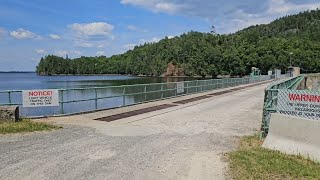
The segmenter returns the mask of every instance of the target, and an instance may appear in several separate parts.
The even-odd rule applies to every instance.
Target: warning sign
[[[25,90],[22,92],[23,98],[23,107],[34,107],[53,106],[59,106],[59,95],[58,90],[53,90],[47,89],[45,90]]]
[[[320,92],[316,91],[309,91],[301,90],[297,91],[293,90],[279,90],[278,94],[277,111],[282,114],[286,114],[289,115],[302,117],[312,119],[320,119]]]
[[[177,93],[179,94],[180,93],[184,93],[184,82],[178,82],[177,85]]]

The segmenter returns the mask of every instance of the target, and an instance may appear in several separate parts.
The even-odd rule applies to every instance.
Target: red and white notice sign
[[[58,90],[48,89],[43,89],[41,90],[25,90],[22,92],[23,96],[23,107],[34,107],[53,106],[59,106],[59,94]]]

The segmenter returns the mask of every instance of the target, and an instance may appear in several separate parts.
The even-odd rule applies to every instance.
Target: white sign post
[[[40,90],[25,90],[22,92],[23,98],[23,107],[40,107],[59,106],[59,94],[58,90],[47,89],[44,89]]]
[[[180,94],[185,92],[184,87],[184,82],[177,82],[177,94]]]

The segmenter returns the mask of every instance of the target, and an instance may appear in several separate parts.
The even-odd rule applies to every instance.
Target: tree
[[[217,34],[215,26],[212,26],[210,33],[203,33],[191,31],[171,39],[167,38],[163,39],[156,43],[147,43],[137,46],[123,54],[113,56],[108,58],[104,56],[94,57],[83,57],[72,59],[49,55],[42,58],[36,68],[37,73],[43,75],[68,74],[114,74],[151,75],[159,76],[164,74],[169,63],[183,70],[184,74],[191,76],[198,75],[203,77],[208,76],[216,77],[217,75],[224,74],[235,76],[242,76],[251,72],[251,67],[258,67],[264,73],[273,68],[287,69],[290,63],[289,56],[289,52],[294,52],[293,57],[293,63],[303,69],[313,72],[320,72],[320,10],[313,10],[277,19],[269,24],[265,25],[258,25],[247,28],[233,34],[223,35]]]

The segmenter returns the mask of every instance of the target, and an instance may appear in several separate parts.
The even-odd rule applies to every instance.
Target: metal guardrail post
[[[202,89],[201,87],[202,91],[203,92],[204,92],[206,88],[205,89],[207,82],[206,81],[202,81],[202,87],[201,85]]]
[[[8,92],[8,98],[10,106],[12,104],[11,91]]]
[[[162,100],[164,98],[163,89],[164,91],[163,86],[163,82],[161,85],[161,98]]]
[[[176,81],[174,90],[175,92],[175,96],[174,97],[178,96],[177,95],[177,83]]]
[[[124,86],[122,95],[123,99],[123,105],[121,106],[125,106],[126,104],[126,98],[125,100],[126,96],[126,93],[125,95],[126,91],[125,92],[126,88]]]
[[[267,130],[266,129],[267,125],[266,123],[268,114],[267,107],[268,102],[269,104],[268,100],[269,102],[268,97],[268,91],[266,88],[264,98],[263,112],[262,117],[261,129],[260,138],[262,138],[266,137]]]
[[[97,90],[98,89],[94,88],[95,96],[95,108],[97,111],[98,107],[98,103],[97,100],[98,102],[97,97],[98,99],[97,94]]]
[[[198,80],[196,80],[196,92],[198,92]]]
[[[60,114],[64,114],[64,95],[63,90],[60,90]]]
[[[144,90],[144,96],[145,94],[144,99],[146,102],[147,100],[147,85],[145,85]]]
[[[187,90],[186,94],[189,94],[189,82],[187,82]]]

